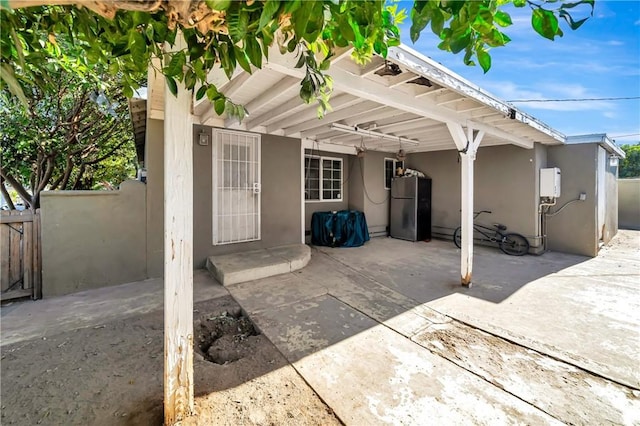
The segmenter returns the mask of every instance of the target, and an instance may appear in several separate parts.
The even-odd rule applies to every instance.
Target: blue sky
[[[401,27],[403,42],[444,65],[484,89],[505,100],[526,99],[556,99],[629,97],[640,96],[640,1],[634,0],[619,1],[596,0],[594,16],[575,32],[563,26],[564,36],[553,41],[542,38],[530,26],[530,8],[504,10],[511,14],[514,25],[504,30],[513,39],[506,47],[491,49],[492,67],[486,75],[479,66],[469,67],[462,64],[462,54],[456,55],[437,49],[438,39],[427,27],[415,45],[409,39],[409,20]],[[567,135],[607,133],[619,144],[640,142],[640,99],[636,100],[564,102],[514,103],[518,107]]]

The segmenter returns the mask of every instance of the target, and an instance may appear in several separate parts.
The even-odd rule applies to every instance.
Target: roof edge
[[[606,133],[598,133],[594,134],[590,134],[569,136],[565,139],[567,144],[579,144],[596,143],[603,147],[609,152],[616,155],[620,158],[626,158],[625,152],[619,147],[615,143]]]
[[[389,48],[387,58],[398,62],[414,72],[432,80],[440,85],[472,98],[501,112],[508,116],[515,112],[515,119],[545,134],[561,143],[566,143],[567,136],[531,115],[522,111],[512,104],[501,99],[483,89],[430,58],[418,52],[404,44],[400,45]]]

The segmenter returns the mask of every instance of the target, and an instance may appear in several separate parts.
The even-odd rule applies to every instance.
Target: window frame
[[[393,168],[392,170],[393,174],[391,177],[392,180],[395,175],[396,177],[395,172],[397,169],[399,163],[402,163],[402,167],[404,170],[404,161],[402,161],[392,158],[385,157],[384,159],[383,166],[383,176],[384,182],[383,182],[385,190],[389,190],[391,189],[391,185],[390,183],[388,187],[387,185],[387,174],[386,176],[387,168],[387,161],[392,161],[393,163]]]
[[[343,159],[338,157],[322,156],[310,154],[305,154],[305,163],[304,167],[305,173],[304,182],[305,202],[310,203],[315,203],[342,202],[344,198],[344,183],[343,179],[344,175],[344,163]],[[336,198],[324,199],[324,169],[321,163],[325,160],[336,161],[340,162],[340,189],[339,187],[340,198]],[[318,159],[319,179],[318,177],[319,184],[318,188],[319,194],[319,199],[310,199],[306,198],[308,180],[306,176],[307,167],[306,162],[307,159]],[[326,190],[330,190],[333,191],[333,187]]]

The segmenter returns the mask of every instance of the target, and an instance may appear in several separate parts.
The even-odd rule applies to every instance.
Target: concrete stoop
[[[310,247],[304,244],[294,244],[266,249],[262,249],[238,253],[214,256],[207,258],[206,268],[218,282],[225,286],[255,280],[298,270],[307,265],[311,258],[311,252]]]

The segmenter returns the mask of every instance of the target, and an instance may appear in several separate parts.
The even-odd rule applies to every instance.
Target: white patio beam
[[[286,100],[278,106],[257,117],[251,117],[245,123],[247,130],[251,130],[259,126],[266,126],[271,122],[277,120],[286,115],[294,114],[301,109],[308,107],[297,94],[296,94]]]
[[[295,114],[290,114],[278,120],[266,125],[268,134],[278,130],[287,128],[313,118],[317,119],[317,112],[318,104],[314,103],[306,104],[304,110]],[[347,94],[341,94],[331,98],[331,104],[334,109],[338,110],[363,102],[363,100],[355,96]]]
[[[193,118],[191,114],[192,96],[183,83],[178,83],[178,95],[173,96],[166,85],[164,91],[164,425],[174,425],[192,415],[194,407],[193,354],[193,178],[193,130],[192,126]],[[184,40],[180,34],[173,48],[166,43],[166,49],[176,51],[186,48]]]
[[[320,127],[325,124],[338,121],[356,114],[374,111],[384,107],[385,106],[376,103],[365,101],[361,101],[354,104],[336,111],[326,113],[323,119],[314,118],[284,129],[285,136],[290,136],[309,129]]]
[[[469,126],[466,133],[461,125],[454,123],[447,123],[447,126],[461,157],[461,271],[461,285],[471,287],[472,283],[473,251],[473,221],[474,169],[474,163],[478,147],[484,136],[484,132],[480,131],[474,136],[474,130]]]
[[[345,124],[353,126],[371,122],[381,123],[385,123],[390,122],[397,122],[396,118],[403,116],[408,116],[409,114],[391,107],[385,106],[384,108],[377,112],[369,114],[359,114],[344,120]]]
[[[266,90],[246,104],[245,107],[249,114],[254,113],[267,104],[283,96],[296,86],[299,85],[299,80],[292,77],[285,77],[273,86]]]
[[[340,68],[340,63],[331,68],[330,73],[334,81],[334,87],[344,92],[366,99],[439,121],[468,126],[505,139],[517,145],[530,148],[533,146],[533,142],[473,121],[468,118],[465,113],[459,113],[425,102],[412,96],[394,89],[390,89],[383,84],[362,78]],[[303,79],[305,70],[295,68],[296,59],[295,55],[279,55],[274,51],[265,67],[284,74]]]

